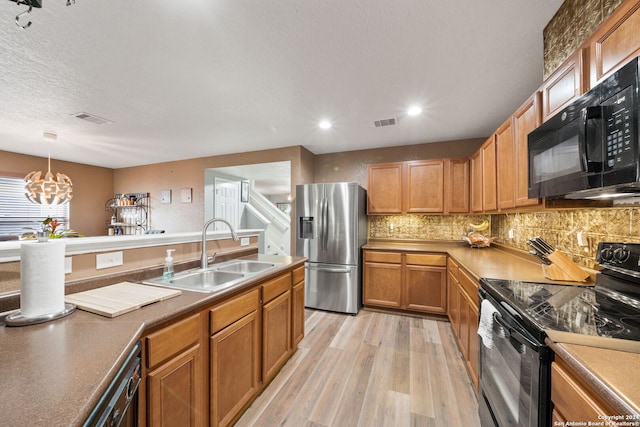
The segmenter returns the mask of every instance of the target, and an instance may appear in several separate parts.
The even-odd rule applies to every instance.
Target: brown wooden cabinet
[[[364,251],[363,256],[364,260],[363,277],[363,303],[367,305],[394,308],[400,308],[402,303],[402,255],[398,252]]]
[[[589,38],[587,42],[589,48],[590,64],[590,87],[595,86],[598,82],[612,73],[636,56],[640,55],[640,0],[625,1],[611,14]]]
[[[304,302],[305,274],[304,267],[299,267],[292,272],[292,281],[293,285],[292,290],[292,341],[291,348],[295,349],[303,338],[304,336],[305,310]]]
[[[405,205],[404,213],[444,213],[445,209],[444,203],[444,167],[445,161],[441,159],[439,160],[432,160],[408,162],[405,165],[406,174],[403,189],[404,193]]]
[[[483,145],[481,148],[482,154],[481,160],[482,166],[482,211],[493,211],[497,210],[497,187],[496,164],[496,144],[495,135],[492,135]]]
[[[582,422],[586,424],[590,422],[601,422],[604,416],[608,416],[619,415],[619,412],[615,410],[597,393],[583,380],[560,358],[556,356],[556,360],[552,362],[551,373],[551,399],[554,407],[552,418],[559,421],[566,420],[570,420],[578,425]]]
[[[191,426],[204,426],[204,391],[202,349],[202,324],[199,313],[165,328],[155,332],[145,337],[146,355],[145,362],[147,370],[146,377],[146,388],[147,426],[172,426],[176,425]]]
[[[261,354],[260,289],[255,289],[213,308],[210,312],[210,372],[210,426],[229,426],[260,390],[261,380],[260,364]]]
[[[470,210],[470,159],[448,159],[445,163],[445,178],[444,182],[445,188],[445,211],[449,213],[468,213]]]
[[[289,273],[270,280],[263,285],[263,299],[262,318],[263,326],[262,371],[263,381],[268,384],[284,364],[290,355],[292,349],[291,342],[291,274]]]
[[[514,208],[516,205],[515,201],[516,183],[516,161],[515,163],[516,154],[515,141],[513,133],[513,118],[511,117],[498,128],[495,134],[496,154],[497,194],[498,207],[500,210]]]
[[[570,57],[555,71],[549,76],[541,86],[542,98],[542,120],[545,121],[557,113],[587,90],[588,79],[584,73],[588,73],[588,68],[585,63],[585,50],[579,49]]]
[[[450,321],[459,346],[467,365],[468,371],[477,389],[479,382],[479,372],[478,349],[479,341],[477,336],[479,320],[478,298],[477,294],[478,282],[474,279],[451,258],[447,262],[449,298],[448,305]]]
[[[401,309],[436,314],[446,314],[447,301],[446,270],[446,254],[410,253],[366,250],[364,256],[363,301],[365,305],[380,307]]]
[[[540,199],[535,198],[531,200],[528,196],[528,172],[529,168],[528,151],[528,134],[538,127],[541,123],[541,113],[540,108],[541,96],[541,92],[536,92],[514,113],[513,120],[516,156],[516,180],[515,203],[517,207],[530,206],[534,206],[541,203]]]
[[[469,166],[468,159],[436,159],[394,163],[368,165],[368,214],[392,214],[419,213],[424,214],[465,213],[469,211]]]
[[[471,179],[471,191],[470,189],[471,208],[472,212],[482,212],[483,208],[483,179],[482,156],[482,150],[480,149],[470,157]]]
[[[399,214],[403,212],[403,167],[402,163],[390,163],[386,164],[376,164],[368,166],[368,173],[367,210],[368,214]]]

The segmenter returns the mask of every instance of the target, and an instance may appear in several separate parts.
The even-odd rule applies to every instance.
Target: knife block
[[[542,264],[543,273],[546,278],[553,280],[579,282],[583,282],[591,276],[562,253],[556,250],[552,253],[547,255],[547,259],[553,263],[549,265]]]

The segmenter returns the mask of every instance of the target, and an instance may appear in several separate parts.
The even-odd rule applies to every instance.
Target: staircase
[[[263,229],[264,231],[260,239],[259,253],[278,255],[291,255],[290,241],[291,223],[290,217],[279,209],[269,200],[264,196],[251,188],[250,191],[249,203],[245,204],[242,212],[241,223],[241,228]]]

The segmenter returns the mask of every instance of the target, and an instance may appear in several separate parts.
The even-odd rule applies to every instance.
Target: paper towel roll
[[[20,308],[22,316],[31,318],[63,311],[65,307],[64,298],[65,286],[64,282],[65,244],[59,241],[51,241],[47,242],[26,242],[21,244],[20,251]]]

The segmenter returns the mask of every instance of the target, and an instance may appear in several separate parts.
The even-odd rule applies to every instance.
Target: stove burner
[[[624,317],[620,318],[620,322],[624,325],[631,328],[636,329],[638,332],[638,339],[640,339],[640,315],[638,316],[632,316]]]
[[[597,316],[596,315],[595,322],[597,330],[601,336],[610,337],[614,337],[621,332],[624,331],[624,327],[620,324],[603,317]]]

